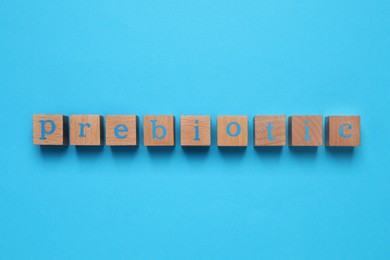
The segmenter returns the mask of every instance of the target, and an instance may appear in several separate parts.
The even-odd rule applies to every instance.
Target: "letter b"
[[[166,132],[166,127],[162,125],[156,125],[157,121],[158,120],[151,120],[152,126],[152,139],[158,139],[160,140],[165,138],[166,134],[167,130]],[[162,132],[159,136],[157,133],[157,129],[161,129]]]
[[[174,125],[175,121],[174,116],[166,115],[168,116],[144,116],[143,120],[144,122],[144,146],[175,146],[175,127]]]

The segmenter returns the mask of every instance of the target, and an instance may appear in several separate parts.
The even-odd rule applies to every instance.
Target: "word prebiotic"
[[[35,114],[33,118],[33,144],[40,145],[65,145],[86,146],[97,146],[105,144],[109,146],[138,146],[138,117],[134,115],[110,115],[105,117],[105,124],[102,115],[71,115],[69,122],[67,115]],[[288,140],[290,146],[323,146],[323,116],[290,116],[288,122]],[[326,118],[327,146],[360,146],[360,116],[330,116]],[[287,127],[286,116],[254,116],[254,146],[285,146],[287,142]],[[143,116],[143,142],[145,146],[175,146],[175,116]],[[248,116],[217,116],[217,146],[242,147],[248,146]],[[211,116],[180,116],[180,145],[185,146],[211,146]]]

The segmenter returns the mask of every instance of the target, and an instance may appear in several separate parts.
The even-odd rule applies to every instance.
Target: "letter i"
[[[196,120],[195,121],[196,126],[194,126],[195,130],[195,136],[194,140],[196,141],[200,141],[199,134],[199,126],[197,125],[199,122],[200,121]]]
[[[307,125],[309,122],[309,120],[307,119],[305,120],[306,126],[304,127],[305,129],[305,137],[304,141],[309,141],[311,140],[309,134],[309,126]]]

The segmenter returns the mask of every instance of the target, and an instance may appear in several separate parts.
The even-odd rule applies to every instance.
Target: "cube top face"
[[[254,146],[286,146],[286,116],[282,115],[280,116],[255,116],[254,121]]]
[[[105,130],[106,145],[111,146],[136,146],[138,138],[137,135],[137,116],[133,115],[107,115],[105,122],[105,126],[106,132]]]
[[[143,116],[144,134],[144,146],[175,146],[175,124],[174,116],[169,115],[169,116]]]
[[[221,147],[229,146],[238,147],[244,147],[248,145],[248,116],[218,116],[217,121],[217,145]]]
[[[327,146],[347,146],[351,147],[360,146],[360,116],[327,116],[328,122],[327,128],[328,132],[328,141]]]
[[[67,117],[63,115],[37,114],[33,115],[33,144],[38,145],[67,145],[67,133],[65,130],[67,121]]]
[[[181,140],[181,146],[211,146],[211,116],[181,116],[180,120]]]
[[[70,115],[70,144],[77,146],[98,146],[102,145],[102,137],[101,139],[102,133],[101,129],[102,125],[101,122],[102,118],[100,115]]]
[[[323,146],[323,121],[322,116],[290,116],[290,146]]]

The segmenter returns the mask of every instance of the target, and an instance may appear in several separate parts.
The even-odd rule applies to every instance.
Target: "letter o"
[[[227,125],[226,130],[227,134],[230,136],[234,137],[238,136],[241,132],[241,128],[239,124],[236,122],[231,122]],[[230,130],[230,129],[232,125],[235,125],[237,129],[236,132],[237,133],[232,134]]]

